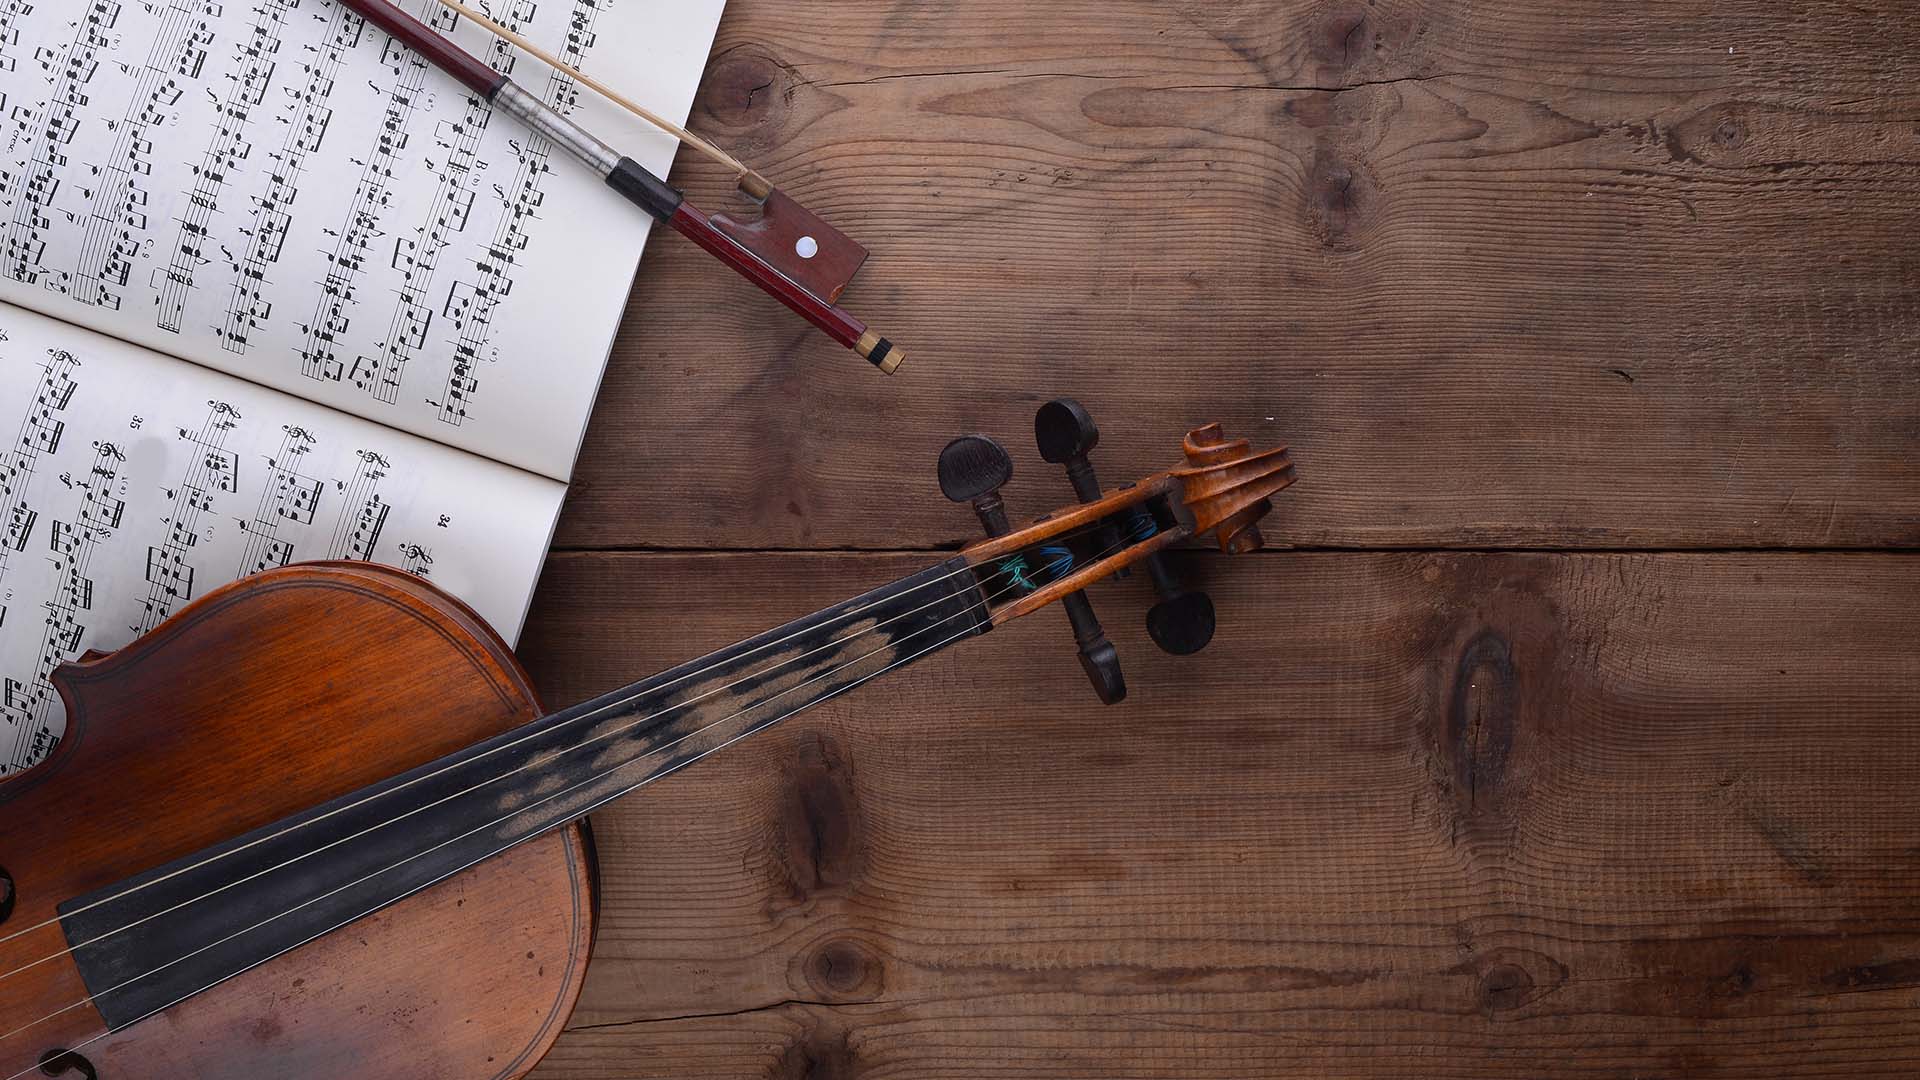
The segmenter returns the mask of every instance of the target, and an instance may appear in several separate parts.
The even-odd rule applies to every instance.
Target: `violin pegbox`
[[[998,442],[984,435],[969,435],[952,440],[940,455],[938,473],[943,494],[953,501],[971,503],[989,538],[1003,536],[1011,531],[998,490],[1013,477],[1012,459]],[[1116,653],[1083,593],[1077,591],[1060,597],[1073,630],[1080,662],[1102,703],[1115,704],[1127,694]],[[1042,547],[1037,566],[1030,565],[1023,553],[1002,561],[998,571],[1007,578],[1002,588],[1009,591],[1035,590],[1035,575],[1052,576],[1064,556],[1070,568],[1073,555],[1065,547]]]
[[[1160,552],[1145,556],[1146,568],[1159,601],[1149,610],[1146,622],[1150,638],[1164,651],[1174,655],[1191,655],[1209,644],[1215,628],[1215,609],[1207,593],[1184,589]],[[1072,398],[1057,398],[1039,407],[1034,422],[1036,442],[1044,460],[1064,466],[1070,484],[1082,505],[1097,502],[1102,493],[1088,455],[1098,442],[1099,430],[1087,410]],[[1135,506],[1128,515],[1129,525],[1137,531],[1152,524],[1145,510]],[[1131,573],[1124,567],[1114,576],[1124,578]]]
[[[1102,492],[1087,455],[1098,442],[1098,428],[1080,403],[1062,397],[1042,405],[1035,419],[1035,437],[1044,459],[1064,466],[1078,502],[1017,528],[1008,523],[999,490],[1012,476],[1012,461],[1000,445],[983,435],[966,436],[949,443],[940,458],[941,489],[951,499],[973,504],[988,538],[965,547],[960,554],[974,576],[990,623],[995,626],[1059,600],[1068,611],[1083,665],[1102,702],[1115,703],[1126,694],[1117,659],[1084,594],[1086,586],[1144,563],[1159,598],[1146,619],[1150,636],[1164,651],[1181,656],[1195,652],[1210,642],[1215,626],[1214,605],[1206,593],[1184,589],[1159,553],[1180,541],[1208,535],[1230,555],[1255,550],[1264,542],[1256,524],[1271,508],[1270,497],[1293,482],[1293,467],[1284,447],[1255,453],[1245,440],[1228,440],[1217,424],[1188,431],[1184,446],[1186,465]]]

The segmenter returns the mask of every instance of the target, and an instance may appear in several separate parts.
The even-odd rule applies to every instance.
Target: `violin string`
[[[519,737],[477,754],[382,790],[369,793],[359,799],[217,854],[61,915],[16,930],[0,937],[0,945],[69,917],[201,868],[216,861],[279,838],[290,833],[443,774],[448,770],[514,747],[540,735],[543,731],[528,730]],[[764,643],[728,659],[690,672],[651,688],[649,692],[657,692],[705,675],[721,665],[785,643],[813,629],[807,627]],[[838,616],[843,622],[876,606],[927,587],[940,584],[979,568],[969,565],[845,612]],[[859,635],[851,635],[827,643],[797,657],[781,660],[674,707],[679,708],[693,704],[815,652]],[[1062,541],[1098,532],[1111,526],[1109,522],[1101,521],[1077,528],[1044,540]],[[567,721],[572,722],[599,716],[622,705],[625,701],[613,701]],[[924,605],[859,633],[872,632],[932,605]],[[0,976],[1,981],[25,969],[16,969]],[[653,717],[646,717],[635,723],[643,723]],[[1104,558],[1110,551],[1095,557]]]
[[[820,698],[796,707],[761,725],[709,748],[692,757],[672,765],[658,773],[609,795],[587,807],[581,812],[583,816],[604,805],[698,761],[711,754],[720,751],[749,736],[760,732],[799,712],[851,690],[868,681],[968,635],[973,630],[970,626],[910,655],[900,658],[841,687],[836,688]],[[0,1043],[22,1032],[90,1002],[96,998],[115,991],[165,969],[190,957],[292,913],[309,904],[325,898],[329,893],[305,902],[260,922],[252,926],[161,966],[131,978],[105,991],[94,994],[30,1023],[0,1035]],[[433,880],[417,886],[401,896],[387,900],[315,933],[274,955],[281,955],[342,928],[357,920],[407,898],[466,870],[499,852],[494,852],[449,871]],[[118,1031],[130,1027],[211,989],[243,972],[231,972],[146,1013],[123,1025]],[[71,1054],[113,1034],[116,1029],[108,1029],[64,1049]],[[656,752],[651,750],[648,754],[613,767],[599,775],[603,777],[649,757]],[[974,602],[963,612],[948,617],[933,625],[938,626],[960,617],[981,606],[981,602]],[[3,1079],[18,1080],[34,1071],[38,1066],[32,1065]],[[874,653],[869,653],[860,658],[829,670],[823,676],[853,665]],[[769,697],[743,711],[750,711],[769,701]],[[541,832],[525,838],[521,842],[545,833]],[[256,963],[264,963],[274,958],[269,957]],[[386,872],[382,869],[369,877]],[[394,866],[403,865],[407,860],[403,860]],[[713,724],[699,731],[710,730]]]
[[[338,838],[319,847],[311,849],[275,865],[223,884],[207,892],[189,898],[160,911],[151,913],[131,923],[121,926],[22,966],[0,976],[3,979],[38,965],[78,951],[108,938],[206,899],[255,879],[277,871],[303,859],[369,834],[373,832],[494,783],[536,768],[543,768],[559,758],[567,754],[621,734],[715,695],[749,680],[769,673],[780,667],[794,664],[828,648],[878,631],[890,625],[943,602],[948,598],[943,597],[922,605],[878,623],[864,630],[832,640],[798,655],[777,661],[762,668],[742,676],[707,693],[658,711],[569,746],[542,760],[537,766],[530,763],[502,773],[436,800],[374,824],[354,833]],[[658,747],[650,749],[641,759],[677,744],[710,729],[711,725],[690,732]],[[992,602],[1022,584],[1017,577],[1013,577],[1007,586],[983,598],[986,608],[991,609]],[[723,723],[763,705],[773,697],[768,697],[714,723]],[[109,897],[79,910],[86,910],[103,903],[110,902],[120,896],[130,895],[138,889],[127,889],[113,897]],[[582,785],[577,784],[572,787],[538,803],[532,804],[535,808]],[[802,686],[831,674],[837,667],[797,685]],[[1077,530],[1064,536],[1077,536],[1093,530],[1089,528]],[[486,828],[508,819],[504,817],[479,828]],[[1096,558],[1103,558],[1115,549],[1111,548],[1100,553]],[[965,614],[981,604],[976,602],[960,614]],[[469,833],[445,842],[440,847],[460,839]],[[209,859],[197,865],[207,865],[215,860]],[[855,610],[864,610],[874,605],[870,604]],[[383,873],[395,867],[387,867],[377,873]],[[874,654],[870,652],[855,660],[861,659]],[[938,580],[943,581],[954,575],[950,574]],[[515,810],[516,814],[532,807]],[[293,831],[291,827],[278,835]],[[912,589],[895,595],[906,595]],[[597,710],[584,716],[599,714]],[[791,692],[796,686],[781,692]],[[581,783],[590,783],[594,777]],[[479,760],[478,756],[468,760]],[[371,800],[363,798],[362,803]],[[405,860],[395,866],[404,864]]]
[[[688,733],[546,797],[527,807],[466,832],[319,895],[142,973],[131,977],[105,990],[90,994],[47,1015],[0,1035],[0,1043],[67,1012],[131,985],[338,893],[379,876],[468,836],[501,823],[528,810],[556,800],[581,787],[588,786],[737,717],[753,711],[786,694],[855,665],[888,648],[884,645],[793,686],[780,690],[714,722]],[[971,633],[974,629],[970,626],[908,656],[900,658],[802,705],[698,753],[600,799],[580,810],[575,820],[631,792],[778,723],[802,710],[830,699]],[[282,950],[289,951],[431,886],[499,853],[495,851],[454,869],[397,897],[389,899]],[[1018,582],[1011,584],[932,624],[928,630],[954,621],[979,609],[991,611],[992,600],[1019,586]],[[239,973],[235,971],[121,1026],[127,1027],[216,986]],[[1120,540],[1095,557],[1095,561],[1105,558],[1133,541],[1124,533]],[[112,1033],[108,1030],[70,1047],[69,1051],[80,1049]],[[4,1080],[16,1080],[38,1066],[30,1066]],[[544,829],[517,840],[510,847],[545,833]],[[874,631],[868,630],[845,640]]]
[[[948,597],[941,597],[883,621],[862,631],[829,641],[796,656],[779,660],[760,669],[738,676],[735,680],[702,694],[565,747],[537,764],[531,763],[505,771],[428,803],[417,806],[395,816],[381,820],[358,831],[332,840],[318,847],[311,848],[281,862],[227,882],[205,892],[188,898],[161,910],[149,913],[136,920],[54,952],[0,975],[1,980],[96,944],[109,938],[285,868],[305,859],[365,836],[423,812],[534,768],[543,768],[566,755],[621,734],[716,695],[743,683],[767,674],[783,666],[790,665],[831,647],[877,631],[945,601]],[[68,913],[67,917],[132,894],[144,886],[125,890]],[[400,790],[403,784],[360,800],[357,806]],[[217,856],[177,872],[182,873],[216,862]],[[287,827],[275,835],[285,835],[301,825]],[[595,711],[567,723],[599,714]],[[487,755],[481,754],[464,760],[475,761]],[[989,605],[1001,593],[988,598]],[[330,815],[321,815],[316,821]]]
[[[489,778],[462,790],[410,810],[393,818],[383,820],[360,831],[334,840],[320,847],[311,849],[278,864],[223,884],[214,889],[179,902],[171,907],[147,915],[136,921],[99,934],[94,937],[20,966],[0,976],[2,980],[92,945],[149,921],[156,919],[267,874],[275,872],[303,859],[348,842],[448,801],[464,796],[491,784],[537,767],[543,767],[559,757],[590,745],[616,736],[716,695],[743,683],[770,673],[778,668],[796,663],[824,650],[872,633],[943,602],[943,597],[887,619],[867,629],[826,642],[796,656],[782,659],[739,677],[710,691],[579,742],[560,751],[537,766],[530,763]],[[297,823],[243,846],[215,855],[189,866],[94,902],[72,911],[16,932],[0,942],[4,941],[106,903],[112,902],[160,882],[211,864],[227,856],[250,847],[288,834],[296,830],[352,808],[401,790],[406,787],[442,773],[467,761],[476,761],[497,751],[524,741],[542,732],[534,732],[512,742],[444,767],[434,772],[388,789],[368,795],[352,803],[306,821]],[[903,596],[932,584],[942,583],[959,574],[972,572],[975,568],[970,566],[913,587],[894,596]],[[729,661],[723,661],[663,684],[654,690],[664,689],[714,669]],[[568,723],[593,718],[625,702],[616,701],[571,719]],[[1071,531],[1053,539],[1067,539],[1098,531],[1104,525],[1096,524]],[[745,656],[791,639],[807,631],[801,630],[792,633],[739,655]],[[1020,584],[1013,580],[1006,586],[984,599],[990,610],[992,602]],[[843,614],[840,618],[844,622],[884,601],[884,599],[867,604]],[[649,753],[655,752],[706,730],[701,728]],[[1124,536],[1121,544],[1097,554],[1096,560],[1105,557],[1124,544]],[[761,702],[748,707],[747,712],[765,702]]]

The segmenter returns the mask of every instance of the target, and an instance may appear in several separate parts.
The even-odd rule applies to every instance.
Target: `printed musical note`
[[[94,607],[94,580],[88,575],[95,550],[121,526],[125,503],[114,494],[125,454],[113,443],[95,442],[92,463],[79,482],[80,500],[73,522],[55,520],[50,530],[50,563],[56,583],[43,603],[46,613],[32,672],[0,678],[0,710],[12,732],[11,746],[0,764],[0,775],[29,766],[47,754],[58,734],[53,725],[54,693],[48,678],[53,668],[81,653],[88,624],[82,620]]]
[[[76,269],[69,275],[63,272],[48,279],[48,287],[64,291],[70,279],[72,298],[84,304],[117,309],[122,303],[121,287],[126,287],[148,223],[149,189],[139,180],[153,171],[153,129],[166,123],[173,108],[202,70],[213,31],[195,1],[172,0],[156,11],[161,23],[138,73],[106,162],[96,164]]]
[[[239,40],[235,61],[237,70],[224,76],[230,83],[212,126],[212,136],[199,164],[192,169],[193,185],[169,251],[167,268],[157,272],[156,324],[173,333],[180,332],[188,293],[194,286],[194,274],[207,263],[206,242],[210,234],[209,222],[216,212],[223,192],[252,151],[245,134],[272,81],[287,16],[298,0],[259,0],[248,34]]]
[[[236,576],[245,576],[291,562],[295,549],[294,541],[280,534],[282,526],[310,526],[318,509],[324,482],[302,475],[300,465],[318,441],[305,427],[283,425],[283,436],[277,451],[266,458],[267,476],[254,517],[241,525],[248,539]]]
[[[356,451],[358,464],[351,479],[340,485],[343,495],[340,513],[326,554],[329,559],[375,559],[381,533],[393,508],[378,492],[379,486],[393,468],[391,462],[378,452],[362,449]]]
[[[188,554],[207,537],[202,521],[214,510],[217,496],[236,492],[239,482],[238,457],[224,445],[241,418],[237,408],[224,401],[210,401],[205,419],[197,430],[177,429],[177,438],[191,446],[184,475],[166,493],[172,507],[162,522],[166,528],[163,542],[148,547],[145,575],[148,590],[135,631],[142,634],[158,625],[179,605],[194,596],[195,567]]]

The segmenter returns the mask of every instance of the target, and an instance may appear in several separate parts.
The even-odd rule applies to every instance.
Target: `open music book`
[[[648,220],[562,153],[330,0],[0,0],[0,438],[0,641],[0,776],[40,759],[65,723],[46,673],[87,649],[114,650],[218,584],[294,560],[373,559],[424,575],[469,603],[511,642],[522,624],[648,229]],[[494,0],[494,18],[678,120],[686,118],[724,0]],[[424,0],[401,3],[661,175],[672,162],[673,141]]]

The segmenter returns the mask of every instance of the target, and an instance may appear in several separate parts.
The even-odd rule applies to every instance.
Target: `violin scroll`
[[[1195,518],[1194,534],[1213,533],[1223,553],[1239,554],[1257,550],[1265,543],[1256,523],[1272,510],[1271,496],[1295,482],[1295,473],[1285,445],[1254,454],[1247,439],[1227,440],[1219,424],[1213,423],[1188,431],[1183,445],[1190,468],[1173,470],[1171,474],[1182,483],[1185,506]]]

